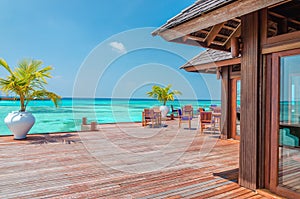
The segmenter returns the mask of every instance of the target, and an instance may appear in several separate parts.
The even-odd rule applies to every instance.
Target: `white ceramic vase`
[[[160,109],[162,118],[166,118],[169,111],[169,107],[167,106],[160,106]]]
[[[10,130],[13,134],[15,139],[19,140],[20,139],[25,139],[27,135],[27,134],[34,124],[35,123],[35,119],[33,115],[31,113],[27,112],[24,112],[14,111],[10,113],[9,113],[4,120],[4,121]]]

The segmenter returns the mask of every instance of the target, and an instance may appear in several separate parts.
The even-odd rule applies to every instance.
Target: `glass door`
[[[270,189],[279,194],[294,198],[300,198],[300,128],[300,50],[294,50],[285,52],[275,53],[272,58],[273,60],[273,70],[272,68],[273,82],[272,97],[275,101],[272,104],[272,115],[271,138],[271,166]],[[275,86],[276,78],[278,78],[277,84]]]
[[[238,78],[231,80],[231,121],[231,137],[235,139],[240,139],[240,125],[241,107],[240,101],[241,93],[241,80]]]

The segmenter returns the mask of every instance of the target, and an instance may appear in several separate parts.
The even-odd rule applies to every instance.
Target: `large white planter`
[[[14,139],[25,139],[27,135],[27,134],[34,124],[35,123],[35,119],[33,115],[31,113],[27,112],[24,112],[14,111],[10,113],[9,113],[5,119],[4,120],[4,121],[10,130],[13,134],[14,135]]]
[[[166,118],[169,111],[169,107],[167,106],[160,106],[160,109],[162,118]]]

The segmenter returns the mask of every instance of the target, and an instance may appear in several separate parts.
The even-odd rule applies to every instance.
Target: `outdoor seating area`
[[[147,126],[148,124],[152,127],[156,127],[157,125],[157,127],[161,126],[162,117],[161,116],[161,111],[157,108],[154,108],[150,109],[144,109],[144,111],[142,113],[142,126]],[[149,123],[150,121],[150,125]]]
[[[221,107],[215,105],[211,105],[208,109],[207,107],[205,112],[205,108],[201,107],[194,109],[192,105],[185,105],[181,107],[175,109],[173,105],[171,105],[171,109],[168,114],[167,118],[162,118],[161,112],[158,107],[148,108],[144,109],[142,113],[142,126],[145,127],[149,126],[150,128],[157,127],[164,127],[161,122],[164,120],[178,120],[178,128],[182,127],[183,123],[188,123],[188,129],[198,129],[202,134],[206,128],[210,132],[216,133],[214,132],[220,132],[221,128],[220,129],[221,117]],[[176,117],[173,116],[176,111]],[[193,125],[191,124],[194,119]],[[197,109],[197,112],[193,111]]]
[[[222,113],[212,109],[212,116],[205,116],[208,121],[212,117],[213,129],[217,126],[218,121],[222,120],[221,135],[223,139],[233,139],[240,140],[239,173],[239,185],[255,190],[264,189],[276,194],[285,198],[300,198],[299,178],[300,174],[298,135],[294,132],[299,132],[300,114],[299,101],[300,73],[299,69],[300,51],[300,18],[299,14],[300,2],[296,0],[281,0],[267,1],[245,0],[241,1],[227,0],[210,0],[204,1],[198,0],[170,18],[152,33],[153,36],[159,36],[169,42],[180,43],[187,45],[206,47],[206,50],[185,63],[180,68],[188,72],[208,74],[215,74],[217,79],[221,79],[221,97]],[[204,130],[206,125],[201,125]]]
[[[1,165],[0,171],[1,197],[6,198],[41,198],[45,197],[54,198],[172,198],[191,198],[195,197],[202,198],[265,198],[252,190],[239,186],[237,182],[238,174],[239,140],[221,140],[217,137],[212,135],[201,135],[195,130],[188,130],[182,129],[178,133],[178,124],[176,120],[166,122],[169,128],[163,128],[157,133],[158,129],[141,127],[140,123],[106,124],[98,126],[96,131],[32,135],[22,142],[14,141],[10,136],[0,137]],[[118,146],[120,150],[107,147],[108,142]],[[209,151],[204,150],[203,145],[212,147]],[[170,140],[175,140],[176,144],[170,145]],[[151,133],[157,135],[144,138]],[[163,149],[167,146],[167,150]]]

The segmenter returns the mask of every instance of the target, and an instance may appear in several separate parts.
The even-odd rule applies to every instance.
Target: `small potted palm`
[[[50,72],[53,68],[50,66],[42,67],[42,61],[26,59],[22,60],[14,70],[12,70],[5,60],[1,58],[0,61],[0,65],[10,74],[5,78],[0,78],[0,90],[7,94],[15,94],[20,102],[20,111],[14,111],[8,114],[4,121],[14,136],[14,139],[25,139],[29,131],[32,127],[35,122],[34,116],[30,113],[26,111],[27,106],[30,101],[36,99],[51,99],[56,107],[61,97],[52,92],[47,91],[44,86],[47,84],[46,78],[51,78]]]
[[[167,87],[161,87],[157,85],[155,85],[152,87],[152,91],[146,93],[150,97],[156,98],[159,101],[164,103],[162,104],[164,105],[160,106],[160,110],[162,115],[162,117],[166,117],[169,111],[168,105],[167,107],[166,105],[167,101],[171,100],[174,101],[174,95],[181,95],[181,92],[176,90],[171,90],[172,85],[169,84]]]

